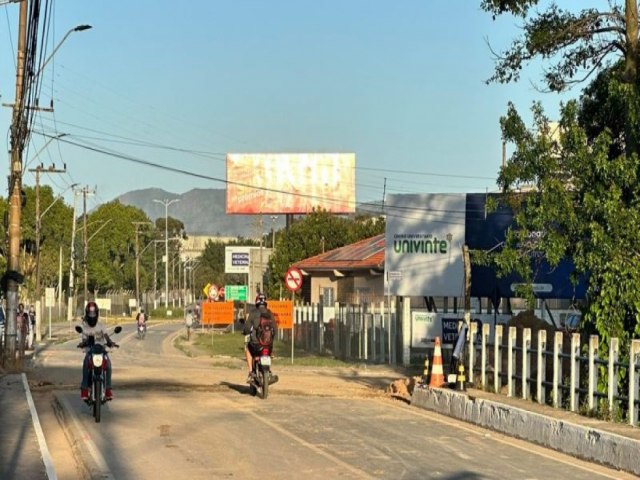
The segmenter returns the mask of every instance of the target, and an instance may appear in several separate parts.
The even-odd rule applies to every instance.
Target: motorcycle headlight
[[[103,359],[103,355],[101,354],[95,354],[93,355],[92,356],[92,362],[94,367],[99,367],[102,365]]]

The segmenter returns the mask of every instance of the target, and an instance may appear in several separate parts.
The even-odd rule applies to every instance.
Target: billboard
[[[225,246],[225,273],[249,273],[250,261],[250,253],[251,247],[245,246]]]
[[[385,237],[385,286],[388,294],[402,296],[462,296],[464,277],[462,247],[465,243],[471,250],[496,251],[502,247],[508,229],[515,227],[513,212],[504,206],[490,212],[486,207],[488,194],[408,194],[410,195],[388,195],[387,218]],[[585,297],[587,286],[586,276],[582,276],[574,287],[569,279],[575,268],[571,259],[564,259],[555,267],[551,266],[540,251],[533,249],[530,253],[533,275],[533,287],[536,298],[579,299]],[[524,281],[514,273],[499,279],[494,268],[471,264],[471,296],[491,298],[496,306],[501,298],[516,296],[517,285]],[[544,232],[532,232],[530,241],[534,242]]]
[[[351,153],[257,153],[251,154],[229,153],[226,160],[227,169],[226,177],[227,189],[226,214],[306,214],[314,208],[321,208],[333,213],[353,213],[355,209],[355,154]]]
[[[486,208],[487,194],[468,194],[466,210],[466,242],[471,250],[499,250],[505,239],[507,230],[516,227],[513,216],[513,212],[507,207],[501,206],[494,211],[488,212]],[[543,298],[578,299],[585,298],[587,286],[587,279],[583,276],[574,287],[569,279],[571,274],[575,269],[573,262],[568,258],[561,260],[557,266],[553,267],[549,264],[540,251],[533,249],[530,253],[531,262],[533,273],[533,289],[537,298]],[[471,297],[491,297],[496,303],[500,297],[514,297],[517,285],[523,281],[518,275],[512,274],[504,277],[498,278],[495,271],[491,268],[472,264],[472,273]],[[541,236],[544,232],[531,232],[531,242],[535,242],[537,237]]]
[[[386,287],[389,294],[403,296],[460,296],[462,292],[463,267],[462,250],[465,240],[465,194],[413,194],[409,195],[389,195],[385,208],[386,212],[385,253]]]

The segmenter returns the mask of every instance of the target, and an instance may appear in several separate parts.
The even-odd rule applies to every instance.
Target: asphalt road
[[[95,423],[88,408],[78,398],[77,384],[81,355],[73,349],[73,341],[42,352],[38,377],[50,377],[50,390],[64,410],[63,421],[69,442],[76,445],[74,458],[87,465],[87,469],[64,467],[70,478],[80,478],[90,472],[96,478],[137,479],[175,478],[204,479],[230,478],[323,479],[331,478],[448,479],[563,479],[634,478],[624,474],[410,406],[380,394],[369,395],[365,377],[332,374],[321,371],[281,370],[281,383],[273,385],[272,394],[266,401],[250,396],[244,381],[244,368],[215,368],[205,361],[184,357],[172,349],[169,340],[180,325],[164,325],[150,328],[144,341],[136,339],[133,325],[120,335],[121,348],[112,354],[116,399],[105,407],[101,424]],[[45,421],[51,430],[54,423]]]

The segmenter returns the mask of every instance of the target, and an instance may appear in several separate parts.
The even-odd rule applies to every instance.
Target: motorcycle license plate
[[[261,356],[260,361],[262,365],[266,366],[270,366],[271,364],[271,357],[269,356]]]

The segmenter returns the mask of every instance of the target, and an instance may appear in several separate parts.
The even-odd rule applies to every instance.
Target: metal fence
[[[335,304],[331,307],[325,307],[318,304],[294,306],[294,346],[312,353],[329,354],[342,360],[397,364],[397,345],[398,337],[396,325],[396,316],[395,303],[389,307],[384,301],[377,304]]]
[[[492,344],[488,325],[483,325],[480,333],[476,324],[472,323],[470,327],[470,346],[467,357],[469,382],[477,380],[483,389],[492,389],[501,394],[506,386],[506,396],[516,396],[576,412],[582,409],[593,411],[605,408],[612,418],[626,415],[627,422],[632,425],[638,425],[640,352],[640,340],[632,340],[629,349],[629,362],[619,362],[620,345],[617,338],[610,339],[607,357],[599,357],[599,337],[593,334],[584,343],[579,333],[567,334],[557,330],[549,340],[545,329],[538,330],[535,340],[530,328],[519,329],[509,326],[505,337],[503,325],[496,325]],[[618,391],[618,378],[626,388],[626,393]]]

